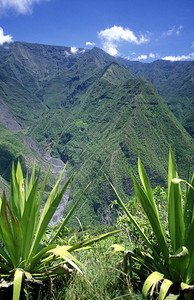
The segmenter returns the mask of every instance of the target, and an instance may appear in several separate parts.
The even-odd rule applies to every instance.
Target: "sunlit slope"
[[[178,160],[183,172],[190,159],[193,147],[193,140],[173,115],[152,85],[145,80],[134,78],[117,64],[112,63],[96,78],[91,86],[82,94],[78,93],[78,100],[71,106],[65,108],[51,109],[44,114],[40,122],[33,128],[31,135],[43,144],[49,145],[52,155],[58,155],[64,162],[69,161],[69,169],[76,172],[72,185],[69,204],[82,189],[92,180],[92,184],[87,194],[85,206],[79,212],[82,216],[85,223],[94,222],[97,216],[102,220],[111,221],[108,205],[114,198],[105,179],[104,172],[109,175],[123,195],[128,195],[132,193],[132,185],[129,173],[129,166],[136,166],[138,153],[140,153],[153,184],[166,184],[165,180],[167,163],[166,158],[170,146],[176,150]]]
[[[114,183],[118,190],[125,199],[133,192],[129,169],[130,165],[136,171],[138,153],[140,155],[153,185],[166,185],[167,163],[168,152],[170,146],[175,150],[177,162],[180,167],[179,174],[185,177],[194,148],[193,139],[175,117],[151,83],[135,75],[144,77],[145,66],[140,63],[134,63],[130,73],[127,69],[128,65],[121,67],[121,62],[97,48],[90,50],[78,49],[77,54],[71,54],[71,48],[22,43],[12,43],[8,48],[0,47],[0,102],[7,106],[10,114],[19,125],[18,133],[2,134],[1,144],[3,153],[7,153],[6,146],[11,136],[17,139],[17,143],[12,142],[13,148],[13,159],[25,153],[26,149],[24,145],[25,137],[35,140],[43,152],[59,158],[65,163],[68,161],[68,174],[74,173],[74,178],[72,182],[68,207],[72,205],[80,193],[90,181],[92,182],[85,196],[85,202],[77,213],[84,224],[95,224],[100,221],[106,223],[112,222],[114,215],[114,209],[110,211],[110,204],[114,196],[104,175],[105,172]],[[155,63],[155,76],[159,81],[165,76],[160,71],[160,63]],[[2,163],[3,175],[8,174],[8,169]],[[0,156],[4,162],[4,154]],[[151,74],[151,70],[145,72]]]

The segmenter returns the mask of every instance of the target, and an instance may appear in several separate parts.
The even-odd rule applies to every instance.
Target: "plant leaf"
[[[36,219],[36,214],[39,214],[39,209],[37,212],[36,199],[38,190],[39,176],[40,175],[38,175],[33,186],[30,190],[30,193],[28,198],[25,204],[24,212],[21,221],[21,225],[23,236],[23,242],[21,246],[23,255],[23,259],[25,259],[28,257],[32,244],[34,237],[35,228],[36,224],[35,225]]]
[[[90,183],[89,183],[80,196],[71,209],[64,219],[60,226],[59,227],[57,231],[53,237],[50,242],[52,244],[56,239],[60,232],[64,227],[67,223],[69,219],[72,215],[76,208],[83,196],[86,191],[90,185]],[[69,182],[71,180],[72,176],[69,178]]]
[[[37,200],[36,201],[36,208],[35,212],[36,212],[35,216],[34,225],[34,231],[37,227],[37,223],[40,216],[40,209],[43,197],[44,192],[48,178],[50,171],[50,167],[45,177],[40,189]]]
[[[41,239],[48,225],[58,206],[69,184],[71,177],[66,182],[61,189],[57,195],[57,193],[59,186],[60,183],[65,170],[65,167],[59,178],[55,186],[51,192],[46,202],[42,213],[39,222],[38,227],[36,231],[34,241],[30,252],[29,257],[32,255],[33,256],[36,252]]]
[[[185,232],[185,242],[186,242],[189,232],[193,217],[194,205],[194,188],[193,190],[194,182],[194,172],[192,178],[191,183],[188,187],[186,194],[186,199],[184,209],[184,214]]]
[[[12,164],[11,178],[10,189],[10,197],[9,202],[10,208],[14,211],[15,217],[16,215],[19,219],[21,217],[21,213],[19,203],[19,194],[20,196],[19,186],[17,181],[15,169],[14,165],[14,161]]]
[[[116,234],[122,231],[123,230],[115,230],[115,231],[100,235],[87,239],[81,242],[70,247],[68,251],[70,251],[71,252],[76,250],[82,247],[84,247],[88,246],[92,244],[108,237]]]
[[[114,251],[115,252],[124,252],[125,251],[125,247],[121,246],[123,245],[118,244],[114,244],[110,246]]]
[[[166,296],[169,290],[173,283],[171,280],[165,279],[164,279],[161,285],[160,289],[159,296],[158,300],[162,300],[165,299]]]
[[[66,248],[66,246],[61,246],[57,245],[54,249],[47,251],[52,253],[56,256],[59,256],[61,258],[65,261],[66,261],[70,264],[82,274],[83,274],[83,273],[77,265],[78,264],[83,267],[83,266],[76,258],[71,255],[73,254],[70,254]]]
[[[171,269],[173,269],[175,273],[174,277],[178,279],[174,279],[176,280],[184,280],[185,273],[188,267],[190,261],[190,257],[189,252],[187,248],[183,246],[174,254],[176,255],[170,255],[169,262],[170,260],[170,265]]]
[[[194,229],[194,217],[192,221],[192,222],[188,230],[187,239],[185,244],[190,254],[190,261],[186,274],[185,282],[189,284],[194,284],[194,235],[193,237]]]
[[[23,174],[21,166],[20,161],[18,160],[16,172],[16,178],[19,189],[18,198],[17,197],[18,201],[18,207],[20,212],[20,216],[24,215],[23,214],[25,202],[25,198],[24,185],[24,181]]]
[[[154,272],[150,274],[152,275],[149,275],[145,281],[143,286],[142,293],[144,297],[147,297],[149,291],[153,285],[154,285],[160,280],[164,278],[164,274],[161,273],[157,271]]]
[[[3,196],[2,203],[0,219],[0,236],[3,243],[7,252],[9,257],[10,257],[11,263],[14,267],[17,267],[18,262],[20,259],[20,254],[21,250],[20,245],[22,237],[20,225],[17,219],[13,214],[11,209],[7,201],[6,197],[5,192],[3,192]]]
[[[126,214],[129,218],[132,223],[136,228],[144,241],[149,248],[154,254],[153,262],[161,271],[166,273],[167,271],[165,267],[161,262],[160,256],[159,255],[153,246],[150,242],[145,234],[139,225],[126,207],[124,203],[120,197],[117,191],[113,185],[109,180],[107,176],[105,175],[109,183],[113,189],[122,207]],[[135,182],[136,180],[136,179],[132,176],[134,179]]]
[[[24,272],[24,271],[20,269],[16,269],[15,273],[14,274],[13,290],[13,299],[15,300],[19,300],[20,298],[20,294],[21,290],[22,280]]]
[[[180,184],[174,184],[172,181],[173,178],[178,178],[178,175],[176,169],[176,165],[174,156],[171,149],[170,148],[169,155],[168,180],[168,223],[171,242],[174,254],[184,243],[185,228],[184,221],[183,212],[181,196]]]
[[[49,245],[40,250],[40,251],[29,260],[29,266],[26,267],[26,271],[29,271],[29,269],[31,273],[36,271],[36,266],[38,266],[37,269],[38,271],[39,267],[39,264],[41,260],[45,254],[45,253],[49,253],[49,250],[51,250],[55,248],[56,248],[57,245],[56,244],[53,244]]]
[[[151,188],[149,180],[146,172],[141,162],[140,157],[138,157],[138,171],[141,182],[143,186],[148,199],[149,200],[151,205],[152,205],[154,210],[155,210],[156,213],[158,213],[157,210],[157,206],[156,208],[155,202],[153,198],[152,188]]]
[[[178,294],[174,295],[176,294],[170,294],[164,299],[167,300],[178,300],[180,296],[179,294],[177,295]]]
[[[159,216],[153,197],[148,198],[150,191],[147,196],[145,192],[132,174],[131,173],[132,177],[136,194],[139,201],[145,213],[154,232],[159,246],[164,258],[168,264],[169,252],[164,234],[159,217]],[[149,190],[149,183],[146,189],[146,191]],[[144,181],[144,186],[148,183]]]
[[[28,195],[29,195],[34,184],[35,170],[35,160],[33,166],[33,167],[30,179],[30,182],[28,188],[28,194],[27,193],[26,198],[28,198]]]

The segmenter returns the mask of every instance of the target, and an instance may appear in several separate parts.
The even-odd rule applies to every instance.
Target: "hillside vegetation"
[[[161,96],[164,98],[171,110],[191,135],[194,136],[194,121],[192,116],[194,115],[194,61],[183,61],[177,62],[165,61],[159,60],[149,64],[134,62],[126,61],[128,60],[119,59],[120,64],[131,72],[138,77],[143,77],[153,84],[156,88]]]
[[[97,48],[90,50],[79,49],[76,54],[72,54],[69,47],[59,47],[16,42],[7,47],[0,47],[0,100],[8,109],[7,115],[19,125],[14,133],[7,127],[4,131],[9,132],[10,138],[3,133],[5,144],[11,138],[12,147],[8,148],[1,140],[2,149],[8,154],[13,147],[13,159],[19,157],[20,153],[25,153],[23,147],[24,137],[32,138],[41,148],[44,153],[58,158],[64,163],[68,162],[68,174],[74,173],[67,210],[71,207],[75,199],[91,180],[91,185],[84,197],[85,201],[78,213],[83,225],[94,225],[99,221],[106,224],[112,223],[117,211],[110,211],[109,204],[116,198],[103,173],[108,174],[117,189],[125,199],[133,193],[132,181],[129,177],[129,166],[133,167],[136,174],[137,157],[139,152],[153,186],[165,184],[166,170],[168,151],[170,146],[175,150],[177,162],[180,167],[179,173],[185,175],[192,158],[194,143],[192,138],[170,110],[161,96],[165,98],[171,108],[185,125],[192,134],[192,120],[189,116],[192,110],[187,110],[193,96],[190,77],[192,73],[192,61],[186,65],[177,64],[177,68],[169,68],[170,62],[166,62],[166,67],[169,80],[169,85],[167,90],[167,74],[164,80],[164,64],[159,61],[149,65],[118,60]],[[184,88],[187,92],[187,101],[183,112],[182,97],[177,98],[177,94],[184,93]],[[171,84],[173,77],[180,83],[175,85]],[[3,166],[2,177],[7,180],[6,173]],[[180,77],[179,73],[181,69],[185,72],[185,76]],[[175,105],[180,105],[181,110],[179,115]],[[152,67],[156,70],[154,79],[150,76],[154,73]],[[186,80],[183,88],[182,84],[182,80]]]

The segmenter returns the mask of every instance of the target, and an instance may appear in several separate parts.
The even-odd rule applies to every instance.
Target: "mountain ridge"
[[[65,210],[72,206],[77,197],[92,179],[92,184],[84,197],[85,201],[83,205],[79,210],[79,218],[84,225],[93,224],[100,221],[107,224],[113,222],[115,211],[110,212],[110,203],[115,198],[104,176],[105,172],[118,189],[119,193],[126,199],[133,193],[132,181],[129,175],[129,164],[137,172],[136,168],[138,152],[140,153],[142,160],[154,186],[158,184],[165,185],[168,150],[170,146],[176,151],[177,162],[180,166],[180,173],[184,174],[194,148],[194,143],[192,138],[175,117],[154,86],[144,78],[135,77],[134,70],[128,72],[129,67],[124,67],[117,58],[112,57],[100,49],[96,48],[84,52],[78,49],[78,53],[64,56],[60,55],[62,51],[70,51],[71,48],[39,45],[25,45],[20,43],[8,53],[3,55],[9,49],[0,50],[0,70],[3,70],[0,77],[0,99],[8,106],[10,113],[20,125],[22,134],[35,140],[46,153],[59,158],[65,163],[68,161],[68,174],[74,172],[75,176],[71,184],[71,189],[68,203]],[[25,62],[26,58],[33,57],[32,61]],[[30,63],[32,63],[32,71],[30,74]],[[41,69],[39,75],[34,71]],[[17,47],[19,47],[19,53],[17,57]]]

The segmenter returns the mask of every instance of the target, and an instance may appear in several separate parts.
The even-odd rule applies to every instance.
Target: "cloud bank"
[[[43,1],[49,1],[47,0],[0,0],[0,9],[6,11],[4,10],[12,9],[19,13],[24,14],[30,13],[32,12],[32,8],[33,4],[39,3]]]
[[[141,34],[138,38],[129,28],[124,28],[120,26],[114,26],[112,27],[98,32],[98,35],[101,40],[103,45],[103,49],[111,55],[116,56],[114,55],[118,55],[118,49],[117,49],[120,43],[124,41],[125,42],[134,43],[138,45],[149,41],[149,40],[146,36],[142,35]]]
[[[164,60],[169,60],[173,62],[174,61],[178,61],[189,60],[193,60],[194,58],[194,53],[191,53],[187,55],[177,56],[168,56],[161,58]]]
[[[148,58],[148,56],[146,54],[142,54],[132,59],[134,61],[147,60]]]
[[[10,35],[4,35],[4,32],[2,27],[0,27],[0,45],[3,45],[5,43],[9,43],[13,42],[12,36]]]

